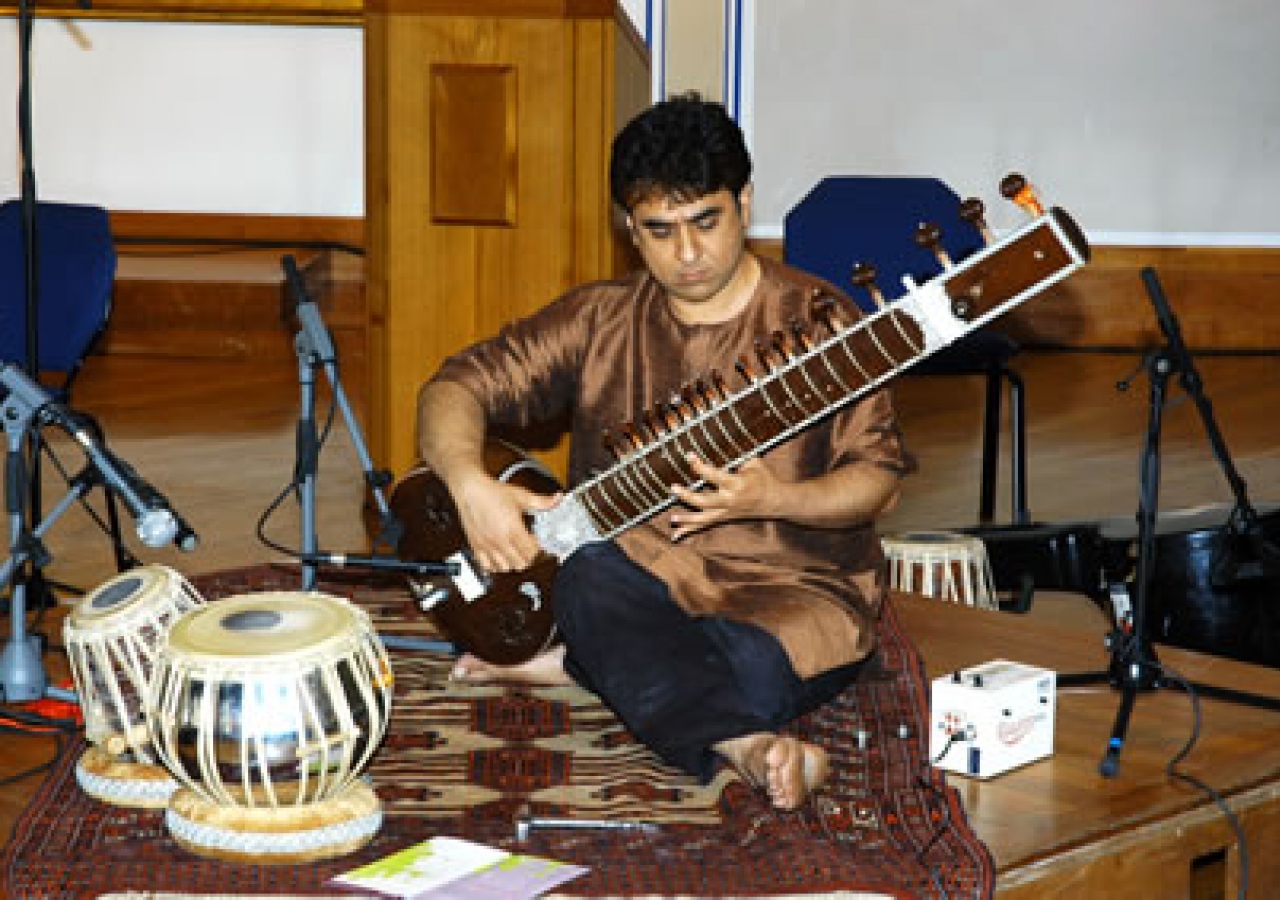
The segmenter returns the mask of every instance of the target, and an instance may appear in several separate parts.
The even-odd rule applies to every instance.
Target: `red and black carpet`
[[[392,650],[397,686],[390,731],[368,774],[384,805],[385,823],[370,845],[347,857],[296,866],[258,866],[217,861],[185,853],[167,834],[162,812],[121,808],[93,800],[77,786],[73,768],[83,746],[77,744],[56,766],[16,825],[2,861],[4,896],[17,898],[98,896],[110,892],[161,892],[186,895],[323,894],[327,878],[433,836],[450,835],[588,866],[591,872],[559,888],[561,895],[706,897],[886,894],[899,897],[988,898],[994,889],[994,862],[967,823],[958,798],[926,759],[927,686],[920,660],[888,607],[877,667],[833,702],[795,725],[796,732],[826,747],[832,759],[832,777],[801,811],[776,813],[761,794],[726,769],[707,787],[664,765],[633,741],[609,711],[580,689],[460,686],[444,679],[451,661],[425,653]],[[368,609],[382,634],[410,633],[422,625],[405,621],[407,600],[402,591],[323,579],[319,589],[352,599]],[[297,569],[259,566],[194,579],[205,599],[268,590],[297,590]],[[585,819],[641,820],[658,824],[656,830],[539,830],[517,845],[513,822],[524,803],[537,815]]]

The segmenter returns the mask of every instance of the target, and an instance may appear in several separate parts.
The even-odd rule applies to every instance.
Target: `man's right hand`
[[[481,569],[493,573],[519,571],[529,567],[541,551],[541,547],[529,529],[526,518],[527,514],[552,508],[560,501],[560,495],[542,495],[519,486],[498,481],[484,472],[478,472],[453,480],[448,487],[457,507],[472,556]]]

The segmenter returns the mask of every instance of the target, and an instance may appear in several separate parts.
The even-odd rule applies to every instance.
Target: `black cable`
[[[934,767],[942,760],[955,744],[960,742],[963,738],[960,732],[953,732],[949,735],[947,743],[942,749],[937,756],[930,761],[930,766]]]
[[[302,486],[297,476],[298,470],[295,466],[294,476],[269,503],[260,516],[256,525],[256,535],[261,543],[273,551],[292,558],[301,559],[302,555],[300,550],[288,548],[271,539],[266,533],[267,523],[291,492],[296,495]],[[329,406],[324,426],[316,442],[315,451],[317,466],[319,457],[331,434],[337,411],[337,399],[335,394],[331,394]],[[335,381],[337,372],[337,361],[332,361],[335,368]]]
[[[917,785],[936,797],[943,811],[943,815],[924,844],[915,851],[916,862],[921,865],[941,897],[950,898],[941,879],[941,873],[928,863],[925,858],[934,845],[939,841],[951,825],[949,808],[946,801],[945,787],[940,787],[918,772],[916,778]],[[928,764],[929,770],[938,764],[956,744],[962,742],[963,736],[957,731],[949,735],[946,744]]]
[[[5,787],[33,776],[50,770],[59,763],[70,745],[60,731],[45,732],[55,739],[55,748],[53,756],[48,760],[24,771],[0,779],[0,787]],[[0,725],[0,732],[14,733],[31,735],[33,733]]]
[[[1238,897],[1243,900],[1247,894],[1249,861],[1246,837],[1238,818],[1218,792],[1205,782],[1193,775],[1178,770],[1178,765],[1189,755],[1199,738],[1202,722],[1199,696],[1194,689],[1193,684],[1175,671],[1157,662],[1156,667],[1165,678],[1176,683],[1187,695],[1190,701],[1193,718],[1191,732],[1185,744],[1166,765],[1166,774],[1170,777],[1184,782],[1205,793],[1222,812],[1235,837],[1239,856],[1239,882]]]
[[[54,756],[44,762],[24,771],[0,778],[0,788],[50,770],[59,763],[71,744],[66,738],[76,733],[80,727],[74,720],[49,717],[4,707],[0,711],[0,734],[10,734],[30,737],[37,736],[49,736],[55,740]],[[20,723],[29,727],[22,727],[9,722]]]

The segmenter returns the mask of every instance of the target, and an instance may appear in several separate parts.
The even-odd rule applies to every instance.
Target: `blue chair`
[[[868,292],[848,287],[854,264],[863,263],[876,267],[878,284],[889,301],[901,296],[902,277],[909,275],[921,284],[941,271],[935,252],[916,243],[915,234],[920,223],[933,223],[941,229],[941,247],[957,262],[984,245],[977,226],[958,217],[962,199],[944,183],[934,178],[853,176],[825,178],[785,216],[784,257],[790,264],[845,287],[864,310],[876,309]],[[1020,527],[1031,522],[1027,498],[1024,386],[1022,379],[1010,364],[1021,348],[1012,338],[991,328],[981,328],[909,368],[910,375],[979,375],[986,378],[986,385],[979,510],[979,523],[988,524],[994,519],[1000,443],[1002,392],[1006,382],[1010,392],[1012,524]]]
[[[98,338],[105,330],[111,310],[117,256],[106,210],[95,206],[40,202],[36,207],[38,344],[38,372],[61,375],[60,383],[48,386],[59,401],[70,403],[71,386]],[[23,208],[19,199],[0,203],[0,330],[0,361],[28,368],[27,326],[26,247],[22,228]],[[123,546],[115,497],[107,491],[106,506],[117,566],[122,571],[135,562]],[[31,516],[40,516],[39,478],[32,479]],[[91,417],[86,417],[94,429],[100,430]]]
[[[38,370],[63,374],[61,393],[65,396],[97,338],[105,329],[110,312],[117,257],[106,211],[100,207],[43,202],[37,204],[38,290]],[[10,200],[0,205],[0,299],[0,361],[27,366],[27,304],[25,253],[20,200]]]

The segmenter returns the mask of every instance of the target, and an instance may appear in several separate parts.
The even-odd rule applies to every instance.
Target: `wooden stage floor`
[[[998,861],[1000,896],[1212,897],[1235,893],[1238,856],[1224,818],[1203,794],[1165,775],[1165,766],[1191,734],[1190,705],[1179,691],[1140,695],[1117,777],[1104,780],[1097,771],[1120,695],[1102,687],[1060,692],[1055,756],[985,783],[954,777],[974,823]],[[294,360],[254,361],[106,357],[93,358],[82,374],[75,405],[99,416],[111,447],[166,493],[201,535],[202,545],[192,554],[134,546],[139,557],[193,574],[278,558],[255,538],[256,519],[292,474],[298,395]],[[1147,420],[1147,382],[1140,375],[1126,393],[1114,388],[1140,361],[1137,354],[1025,354],[1018,366],[1027,382],[1031,513],[1042,522],[1132,518],[1137,504],[1138,459]],[[905,603],[902,612],[933,676],[1000,657],[1068,672],[1106,668],[1106,618],[1082,595],[1044,594],[1026,616],[979,611],[932,602]],[[885,532],[967,526],[975,523],[982,384],[978,379],[914,378],[899,381],[896,394],[904,428],[921,465],[898,508],[881,522]],[[1280,861],[1273,859],[1280,819],[1280,714],[1206,700],[1199,743],[1182,767],[1228,797],[1249,834],[1251,896],[1280,896]],[[1280,358],[1206,357],[1199,364],[1220,425],[1255,502],[1280,500]],[[1165,410],[1162,510],[1182,509],[1231,499],[1192,404],[1182,402]],[[363,551],[360,465],[340,426],[322,454],[318,501],[320,541],[325,551]],[[47,534],[51,577],[90,589],[113,574],[110,545],[86,514],[73,508]],[[1280,696],[1280,672],[1162,647],[1161,660],[1190,679]],[[43,759],[50,750],[44,739],[1,737],[0,778]],[[5,834],[37,784],[31,779],[0,789],[0,833]],[[299,514],[290,501],[272,521],[269,531],[281,543],[297,544]],[[44,467],[46,506],[59,500],[66,488],[50,465]],[[64,438],[50,436],[75,471],[83,460]],[[65,671],[61,659],[49,654],[50,671]],[[1007,487],[1002,485],[1000,515],[1008,515]]]

